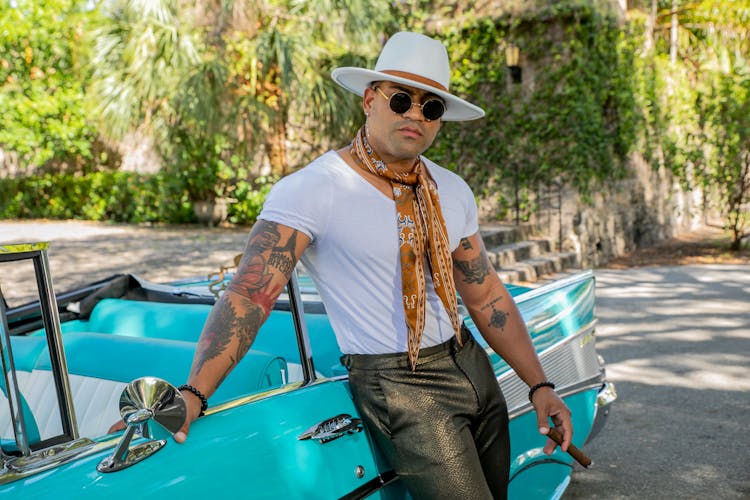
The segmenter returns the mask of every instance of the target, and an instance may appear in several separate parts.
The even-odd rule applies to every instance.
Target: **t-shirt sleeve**
[[[460,190],[464,201],[466,218],[465,221],[465,227],[461,237],[463,238],[471,236],[479,231],[478,218],[478,209],[474,195],[471,189],[463,179],[459,178]]]
[[[273,186],[266,199],[258,219],[282,224],[302,232],[314,242],[317,235],[321,234],[328,220],[329,208],[332,198],[327,191],[331,188],[332,181],[324,179],[325,176],[315,172],[307,172],[303,169],[281,179]]]

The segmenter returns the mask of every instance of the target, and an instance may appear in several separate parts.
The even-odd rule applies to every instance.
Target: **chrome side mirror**
[[[112,455],[102,460],[97,466],[98,472],[114,472],[130,466],[152,455],[166,444],[166,440],[157,440],[153,439],[130,447],[130,443],[137,430],[143,438],[150,439],[150,434],[148,430],[148,422],[153,419],[171,434],[177,432],[183,424],[186,416],[186,407],[182,394],[174,386],[163,380],[153,377],[144,377],[135,380],[126,386],[120,398],[119,405],[120,413],[127,427],[125,432]]]

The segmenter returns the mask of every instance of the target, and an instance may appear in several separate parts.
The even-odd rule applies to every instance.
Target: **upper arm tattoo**
[[[461,271],[464,276],[464,281],[467,283],[471,283],[482,284],[487,276],[491,274],[491,268],[483,251],[479,256],[469,260],[461,260],[455,259],[454,262],[457,268]]]
[[[216,303],[206,325],[198,347],[199,353],[194,363],[193,372],[197,374],[206,362],[219,356],[228,349],[232,339],[236,339],[237,346],[234,352],[230,354],[231,363],[221,381],[248,351],[280,292],[283,284],[273,285],[274,269],[287,278],[291,275],[296,260],[297,230],[292,233],[286,242],[281,243],[281,235],[277,224],[265,221],[258,221],[252,231],[244,254],[234,277],[226,289],[234,293],[231,297],[226,294]]]
[[[268,263],[282,272],[286,276],[290,276],[294,267],[295,259],[296,242],[297,238],[297,233],[295,230],[292,234],[285,245],[273,249]]]
[[[490,262],[483,245],[479,243],[479,255],[473,258],[465,260],[460,260],[454,257],[454,266],[464,274],[463,282],[470,284],[475,284],[482,285],[487,277],[494,273],[494,269]],[[486,327],[503,331],[507,323],[511,313],[500,308],[500,304],[503,299],[503,294],[498,294],[486,301],[479,309],[482,318],[486,318]],[[469,238],[463,238],[460,242],[463,251],[475,250],[475,246]]]
[[[268,312],[272,307],[275,299],[282,286],[268,287],[273,277],[272,268],[278,270],[287,278],[291,275],[295,262],[295,253],[297,242],[297,231],[294,231],[284,244],[280,244],[281,237],[277,224],[265,221],[258,221],[252,233],[238,270],[228,289],[242,296],[249,298]]]
[[[461,247],[465,250],[469,250],[473,249],[473,246],[470,240],[470,239],[465,237],[460,240]]]

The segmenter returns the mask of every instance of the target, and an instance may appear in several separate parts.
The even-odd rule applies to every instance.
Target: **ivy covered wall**
[[[487,117],[474,123],[445,124],[438,143],[428,152],[435,160],[462,174],[477,192],[485,219],[535,223],[551,237],[562,240],[560,247],[578,252],[583,265],[595,265],[639,246],[645,246],[701,223],[709,207],[692,168],[706,152],[694,142],[699,123],[698,91],[695,80],[685,62],[674,62],[654,51],[644,50],[645,20],[632,15],[627,21],[612,8],[603,8],[595,2],[560,2],[530,11],[498,16],[479,16],[474,20],[441,33],[453,59],[455,90],[486,109]],[[510,43],[520,47],[522,83],[513,83],[506,68],[505,49]],[[549,192],[562,194],[562,206],[549,201]]]
[[[525,19],[485,19],[447,34],[446,42],[452,53],[456,91],[470,97],[488,111],[485,119],[469,124],[446,124],[439,147],[431,152],[463,175],[484,194],[506,195],[497,188],[508,185],[518,171],[521,187],[532,189],[540,181],[559,180],[587,193],[603,180],[623,177],[625,160],[635,144],[638,117],[634,114],[633,63],[632,53],[625,49],[622,33],[612,18],[605,17],[592,8],[579,8],[566,13]],[[504,50],[511,43],[520,47],[522,82],[512,83],[506,65]]]

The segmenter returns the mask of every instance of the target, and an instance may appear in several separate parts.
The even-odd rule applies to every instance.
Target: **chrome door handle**
[[[356,433],[361,431],[363,427],[361,419],[355,418],[348,414],[340,414],[336,416],[325,420],[311,427],[298,436],[298,440],[316,439],[321,443],[325,443],[346,435]]]

